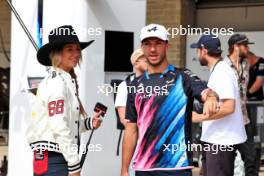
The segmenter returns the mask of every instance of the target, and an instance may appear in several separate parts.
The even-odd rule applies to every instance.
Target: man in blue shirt
[[[168,63],[167,57],[168,43],[167,31],[164,26],[156,24],[151,24],[142,28],[140,37],[141,39],[141,47],[148,62],[148,71],[143,75],[132,82],[130,87],[135,87],[136,89],[129,89],[127,104],[126,117],[129,121],[125,127],[125,133],[123,143],[121,176],[128,176],[128,168],[134,154],[133,167],[136,172],[136,176],[187,176],[191,175],[192,163],[192,154],[188,149],[191,142],[192,107],[194,97],[201,101],[205,102],[204,109],[204,114],[214,114],[217,110],[217,95],[206,87],[199,78],[188,70],[184,70],[178,69]]]

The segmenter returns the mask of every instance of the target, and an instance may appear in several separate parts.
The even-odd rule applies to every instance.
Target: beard
[[[247,57],[247,54],[242,52],[240,52],[239,55],[239,57],[243,59]]]
[[[239,48],[239,57],[243,59],[245,59],[246,58],[249,51],[248,49],[243,49]]]
[[[152,60],[147,59],[149,65],[153,67],[157,67],[161,65],[165,59],[165,56],[164,55],[160,56],[160,57],[159,61],[154,63],[152,62],[150,61]]]
[[[207,66],[208,65],[208,61],[207,60],[203,58],[199,58],[200,64],[202,66]]]

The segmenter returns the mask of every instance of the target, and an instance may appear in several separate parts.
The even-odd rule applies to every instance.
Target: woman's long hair
[[[62,51],[64,46],[60,46],[62,47],[59,47],[50,52],[50,56],[52,64],[52,65],[55,69],[60,67],[58,67],[61,62],[62,56]],[[77,75],[75,74],[74,67],[69,73],[74,80],[75,80],[77,93],[77,98],[79,103],[80,109],[80,114],[84,116],[87,116],[87,114],[83,106],[79,97],[79,87],[77,79]],[[81,58],[80,59],[81,61]]]

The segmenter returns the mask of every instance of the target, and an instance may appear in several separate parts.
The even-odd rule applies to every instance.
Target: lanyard
[[[240,73],[239,71],[233,63],[231,59],[230,58],[229,56],[228,58],[231,63],[231,68],[234,69],[237,75],[238,80],[237,80],[240,91],[240,96],[243,97],[244,97],[243,86],[243,84],[242,86],[244,79],[245,81],[244,75],[244,71],[243,64],[244,63],[240,62]]]
[[[219,59],[214,65],[211,72],[210,71],[210,76],[208,77],[210,77],[214,70],[217,65],[222,59]]]
[[[240,69],[241,69],[239,73],[239,71],[234,64],[230,58],[228,56],[229,61],[230,59],[231,64],[231,68],[235,69],[236,72],[238,77],[238,81],[239,85],[243,80],[244,82],[244,77],[243,74],[244,76],[244,71],[243,64],[244,63],[240,62]]]

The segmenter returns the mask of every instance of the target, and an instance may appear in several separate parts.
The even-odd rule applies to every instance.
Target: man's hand
[[[199,123],[209,118],[209,114],[204,115],[206,114],[198,114],[197,112],[193,111],[192,114],[192,122],[195,123]]]
[[[202,122],[201,114],[196,113],[198,112],[192,111],[192,122],[194,123],[198,123]]]
[[[223,118],[235,112],[235,100],[233,99],[222,99],[221,102],[221,104],[219,102],[219,109],[218,109],[216,114],[214,114],[210,115],[209,113],[201,114],[199,114],[193,111],[192,114],[192,120],[194,123],[198,123],[204,121],[211,120],[215,120]]]
[[[100,111],[94,115],[92,119],[92,123],[93,129],[95,129],[99,128],[102,122],[102,120],[100,116],[103,114],[103,111]]]
[[[210,116],[217,113],[219,110],[219,100],[218,96],[215,92],[211,91],[207,93],[206,98],[204,105],[203,112],[204,115],[208,115]]]
[[[80,176],[80,172],[76,172],[76,173],[69,174],[69,176]]]

